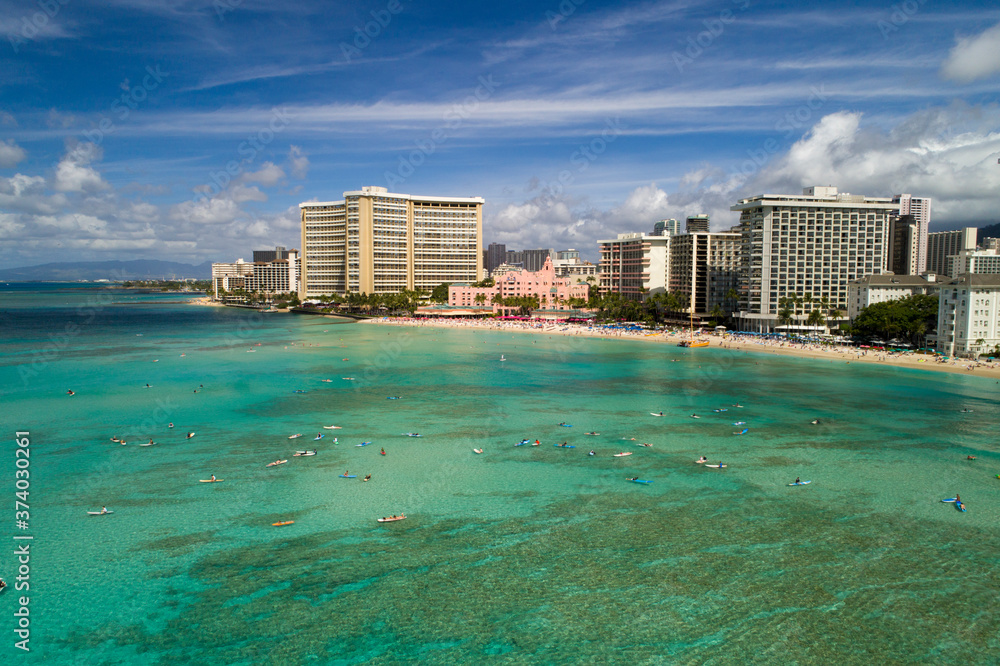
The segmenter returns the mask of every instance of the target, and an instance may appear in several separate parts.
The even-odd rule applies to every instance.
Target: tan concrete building
[[[696,317],[708,316],[717,304],[728,314],[736,308],[737,300],[730,297],[730,292],[735,292],[738,286],[738,273],[740,266],[741,234],[733,232],[712,233],[706,232],[694,232],[670,236],[669,251],[670,265],[668,290],[681,295],[687,300],[689,312]]]
[[[301,298],[333,294],[358,293],[397,293],[405,289],[429,291],[443,283],[478,281],[483,269],[482,234],[482,208],[485,201],[480,197],[461,198],[421,196],[389,193],[386,188],[370,186],[357,191],[344,192],[343,201],[300,203],[302,244]]]
[[[638,233],[622,233],[615,239],[599,240],[600,258],[599,286],[601,294],[618,293],[630,300],[642,301],[649,295],[666,292],[668,280],[670,236],[655,236]]]

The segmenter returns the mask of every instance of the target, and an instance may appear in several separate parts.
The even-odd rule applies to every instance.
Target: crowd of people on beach
[[[497,331],[515,331],[609,338],[632,338],[675,343],[693,336],[699,340],[708,340],[714,346],[730,349],[748,351],[759,349],[810,356],[828,355],[842,359],[847,363],[854,361],[909,365],[945,366],[970,372],[977,369],[1000,370],[1000,362],[988,360],[950,358],[934,353],[920,353],[872,347],[857,347],[830,340],[803,339],[775,337],[743,332],[705,333],[698,331],[693,332],[683,327],[670,327],[653,330],[631,325],[572,322],[547,320],[489,319],[468,319],[445,317],[383,317],[367,321],[374,323],[403,326],[440,327]]]

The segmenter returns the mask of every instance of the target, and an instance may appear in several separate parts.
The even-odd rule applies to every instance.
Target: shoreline
[[[981,362],[964,359],[941,362],[936,355],[884,352],[839,345],[821,345],[746,338],[727,333],[721,336],[710,334],[697,336],[698,341],[708,341],[710,347],[747,352],[766,353],[834,362],[871,364],[947,373],[979,376],[1000,379],[1000,363]],[[612,339],[627,339],[675,345],[688,336],[680,330],[656,333],[591,329],[579,324],[532,323],[489,320],[452,320],[425,318],[392,318],[387,317],[359,321],[358,324],[464,329],[477,329],[501,332],[515,332]]]

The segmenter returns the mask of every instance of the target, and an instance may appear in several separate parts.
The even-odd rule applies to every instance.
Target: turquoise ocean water
[[[17,592],[0,593],[0,654],[35,664],[654,663],[865,663],[993,664],[1000,654],[998,550],[1000,539],[999,385],[987,378],[620,340],[582,340],[556,336],[391,327],[191,305],[181,297],[63,285],[0,286],[0,384],[6,445],[0,483],[8,498],[0,576],[13,583],[17,567],[12,536],[31,534],[31,654],[13,649]],[[15,431],[30,431],[30,529],[14,527]],[[700,454],[729,465],[722,471],[693,464]],[[380,526],[375,518],[402,512],[408,520]],[[969,512],[939,501],[959,492]],[[540,447],[514,447],[523,438],[542,441]],[[291,457],[296,449],[314,449],[316,457]],[[87,516],[106,504],[114,515]],[[789,488],[796,475],[813,484]],[[223,483],[199,484],[214,473]]]

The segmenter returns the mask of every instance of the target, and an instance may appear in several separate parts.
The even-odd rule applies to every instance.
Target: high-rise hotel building
[[[307,298],[330,294],[361,293],[397,293],[405,289],[429,291],[443,283],[479,281],[482,270],[482,208],[485,200],[479,197],[461,198],[421,196],[390,193],[383,187],[367,186],[358,191],[345,192],[343,201],[300,203],[302,252],[301,297]]]
[[[893,203],[897,206],[896,211],[897,216],[912,216],[912,221],[916,226],[916,232],[913,236],[911,243],[913,250],[913,263],[915,264],[907,274],[918,275],[927,271],[929,226],[931,217],[931,198],[915,197],[909,194],[897,194],[892,199]]]
[[[809,187],[800,196],[764,194],[740,201],[730,209],[740,212],[741,262],[739,277],[740,304],[737,316],[741,330],[770,331],[778,325],[779,299],[810,294],[814,303],[826,300],[828,309],[846,313],[848,308],[848,283],[863,276],[882,272],[887,264],[889,218],[900,206],[891,199],[837,193],[837,187]]]

